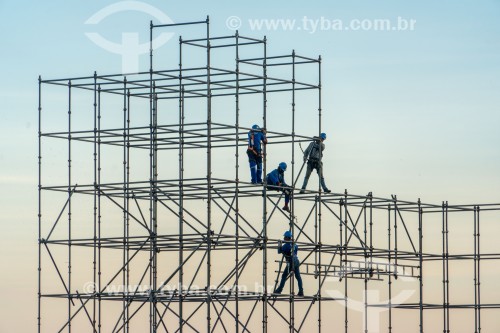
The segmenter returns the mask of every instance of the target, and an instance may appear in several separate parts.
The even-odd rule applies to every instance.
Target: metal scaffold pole
[[[129,158],[130,150],[129,140],[130,132],[130,97],[127,88],[127,80],[124,76],[123,85],[123,142],[122,146],[123,150],[123,183],[125,184],[123,187],[123,268],[124,266],[122,281],[123,286],[128,286],[129,284],[130,273],[129,264],[129,246],[128,242],[129,236],[129,202],[130,162]],[[124,288],[123,311],[123,320],[124,332],[129,332],[129,290]]]
[[[267,186],[263,186],[263,192],[262,219],[263,223],[262,238],[263,253],[262,260],[262,284],[263,294],[262,299],[263,303],[262,310],[262,333],[268,333],[268,288],[267,290],[268,282],[268,258],[267,243],[268,239],[267,232],[268,221],[267,210]],[[267,128],[267,38],[264,36],[262,67],[262,93],[263,123],[264,128]],[[267,173],[267,149],[265,145],[263,148],[263,170],[265,176]],[[267,185],[267,178],[264,184]]]
[[[184,300],[184,270],[183,266],[184,258],[184,199],[183,201],[184,193],[184,186],[183,182],[184,176],[184,128],[185,114],[184,116],[185,108],[185,90],[182,79],[182,38],[179,36],[179,138],[178,167],[179,177],[178,181],[179,193],[179,208],[178,212],[179,226],[179,243],[178,264],[180,268],[178,280],[179,306],[179,332],[183,333],[184,308],[183,304]]]
[[[239,132],[240,124],[240,98],[239,94],[240,90],[239,85],[239,43],[240,43],[238,30],[235,34],[235,77],[236,81],[235,92],[235,167],[235,217],[234,215],[235,223],[235,281],[233,290],[235,298],[235,332],[240,333],[240,304],[239,293],[240,273],[239,264],[240,260],[239,253],[240,222],[239,215],[239,193],[240,189],[239,184],[240,180],[239,175],[239,146],[240,136]]]
[[[417,204],[418,212],[418,229],[419,247],[418,251],[419,269],[419,277],[418,275],[419,283],[419,329],[420,333],[424,333],[424,316],[423,309],[424,311],[423,296],[423,285],[424,287],[423,278],[423,211],[421,205],[420,199],[418,199],[418,206]]]
[[[154,252],[154,246],[153,244],[155,235],[154,234],[153,209],[153,196],[154,180],[153,161],[154,147],[153,138],[154,106],[153,73],[153,20],[150,23],[150,57],[149,80],[149,115],[150,119],[149,126],[150,135],[149,150],[149,188],[150,192],[149,197],[149,227],[151,231],[149,247],[149,262],[148,266],[149,276],[149,283],[152,287],[149,299],[149,315],[150,333],[156,332],[156,321],[155,319],[156,315],[153,301],[154,297],[154,293],[156,290],[153,286]]]
[[[292,168],[292,175],[291,179],[294,180],[295,178],[295,150],[293,149],[295,145],[295,97],[296,93],[295,88],[295,52],[293,49],[292,54],[292,101],[291,105],[292,107],[291,111],[292,115],[291,134],[291,140],[292,150],[291,154],[292,158],[291,162]],[[290,286],[290,301],[289,305],[290,327],[290,333],[293,333],[295,329],[295,298],[296,294],[295,287],[295,280],[293,274],[292,276]],[[293,198],[291,194],[290,202],[291,206],[290,223],[290,229],[292,233],[292,252],[296,243],[296,236],[294,228],[295,210],[294,211],[295,206],[292,200]],[[290,271],[293,272],[295,271],[295,263],[292,259],[290,266]]]
[[[368,333],[368,286],[369,272],[364,271],[364,333]],[[364,263],[365,267],[369,267],[368,257],[368,253],[366,248],[366,244],[368,244],[367,239],[367,209],[366,202],[363,206],[363,231],[365,248]]]
[[[388,238],[388,243],[387,247],[388,251],[388,285],[387,283],[388,291],[388,332],[391,333],[392,331],[392,306],[391,302],[392,294],[392,282],[391,265],[392,261],[391,248],[391,212],[392,206],[389,202],[387,211],[388,213],[387,234]],[[395,211],[395,206],[394,209]]]
[[[317,230],[318,234],[316,247],[315,251],[317,252],[318,262],[317,270],[318,288],[317,294],[318,310],[318,333],[321,333],[322,329],[322,291],[321,293],[322,285],[321,279],[322,267],[322,210],[321,191],[315,198],[316,205],[317,209]],[[322,132],[322,74],[321,76],[322,69],[321,65],[322,63],[321,56],[318,56],[317,65],[318,63],[318,84],[317,94],[318,112],[318,125],[319,127],[318,132]]]
[[[474,333],[479,333],[481,330],[481,291],[480,287],[481,283],[480,274],[480,261],[481,257],[480,242],[480,206],[475,206],[474,209],[474,267]]]
[[[38,279],[37,302],[37,329],[38,333],[42,332],[41,331],[41,312],[42,294],[41,296],[42,288],[41,284],[42,278],[42,182],[42,133],[41,129],[42,109],[42,80],[40,75],[38,78]]]
[[[449,257],[448,252],[448,203],[443,201],[442,206],[442,278],[443,300],[443,333],[450,333],[449,320],[449,287],[448,264]]]
[[[151,124],[150,131],[151,138],[150,151],[150,228],[152,231],[150,246],[150,260],[151,264],[150,271],[150,285],[152,286],[150,298],[150,314],[152,321],[152,333],[157,332],[157,294],[158,291],[157,278],[157,214],[158,205],[157,194],[158,160],[157,154],[158,148],[157,134],[158,129],[157,124],[158,99],[156,93],[156,84],[153,80],[152,95]]]
[[[68,273],[67,292],[68,302],[67,304],[68,308],[68,332],[71,333],[72,300],[71,290],[72,286],[71,283],[72,279],[71,278],[72,248],[71,239],[72,241],[72,234],[71,215],[72,211],[71,198],[71,191],[72,183],[71,179],[72,173],[71,174],[72,160],[71,162],[72,154],[71,122],[72,88],[71,79],[68,82],[68,141],[68,161],[67,159],[68,167],[68,183],[67,187],[68,199],[68,214],[67,212],[68,220],[68,259],[67,263]]]
[[[93,287],[92,291],[93,295],[92,308],[92,326],[95,332],[96,330],[96,320],[98,313],[96,299],[95,295],[98,289],[97,270],[98,259],[97,256],[98,248],[97,244],[98,208],[98,193],[97,184],[98,154],[97,135],[98,127],[97,129],[98,121],[98,95],[97,72],[94,72],[94,78],[93,97],[94,101],[93,106],[93,125],[94,129],[93,134],[93,260],[92,264],[93,272]]]
[[[321,315],[322,308],[321,305],[321,289],[323,285],[321,281],[322,260],[321,259],[322,233],[322,210],[321,191],[317,196],[315,196],[317,204],[316,205],[318,208],[318,215],[317,219],[318,223],[318,240],[316,250],[318,254],[318,290],[317,294],[318,310],[318,333],[321,333],[322,328]],[[321,115],[322,111],[322,103],[323,99],[321,77],[321,55],[319,55],[318,59],[318,120],[319,131],[321,134],[322,126],[322,119]]]
[[[101,227],[102,223],[101,222],[101,192],[99,186],[101,183],[101,87],[102,86],[98,85],[97,112],[97,184],[94,184],[94,189],[98,190],[97,199],[97,258],[98,266],[97,281],[98,303],[98,332],[101,333],[102,321],[102,300],[101,296],[100,289],[102,285],[102,263],[101,250],[102,246]]]
[[[344,230],[343,243],[341,242],[343,248],[343,252],[344,256],[341,263],[344,267],[344,313],[345,329],[345,333],[348,333],[349,323],[348,317],[349,313],[348,309],[349,305],[348,283],[347,270],[348,270],[347,266],[348,258],[348,242],[349,244],[348,235],[348,193],[345,189],[344,198],[344,202],[343,206],[344,212],[344,219],[342,222],[344,226]]]
[[[210,66],[211,62],[211,52],[209,19],[207,16],[206,27],[206,53],[207,57],[206,62],[206,69],[207,81],[206,85],[207,103],[207,231],[206,235],[207,243],[207,281],[206,285],[207,295],[207,299],[206,303],[207,309],[207,333],[211,333],[211,308],[212,304],[211,275],[212,265],[211,267],[212,255],[212,245],[211,241],[212,237],[212,155],[211,151],[212,139],[212,120],[211,97],[212,93],[211,86],[211,70]]]

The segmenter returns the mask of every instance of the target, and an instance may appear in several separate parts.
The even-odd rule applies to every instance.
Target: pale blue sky
[[[210,14],[213,34],[232,34],[226,26],[226,18],[233,15],[242,18],[241,34],[260,37],[267,34],[271,54],[288,52],[293,48],[303,55],[323,56],[324,112],[324,130],[328,135],[325,165],[327,181],[336,193],[348,189],[351,193],[362,194],[372,191],[380,197],[398,193],[400,198],[438,203],[443,200],[460,203],[500,202],[500,130],[500,122],[500,0],[470,1],[272,1],[248,1],[143,1],[158,8],[175,22],[203,19]],[[150,16],[135,12],[118,14],[98,26],[84,25],[85,21],[102,8],[117,1],[0,1],[0,43],[2,51],[0,93],[0,196],[1,266],[12,273],[2,275],[1,290],[9,296],[0,300],[0,311],[5,315],[0,324],[0,332],[14,331],[15,313],[23,307],[33,314],[19,322],[16,331],[33,331],[35,322],[36,233],[37,136],[37,77],[52,78],[91,75],[95,69],[101,74],[121,72],[121,57],[101,49],[85,36],[85,32],[98,32],[110,40],[120,42],[122,32],[140,32],[141,43],[147,41]],[[312,19],[388,19],[395,21],[399,17],[416,20],[415,31],[282,31],[251,31],[247,19],[301,19],[305,16]],[[176,49],[178,34],[162,50]],[[146,70],[147,56],[141,56],[141,69]]]

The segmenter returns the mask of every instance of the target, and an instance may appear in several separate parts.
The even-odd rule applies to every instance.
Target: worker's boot
[[[308,178],[304,178],[304,181],[302,187],[300,191],[300,194],[303,194],[304,193],[308,183]]]
[[[303,290],[299,290],[297,294],[297,296],[304,296]]]
[[[285,205],[282,209],[287,212],[290,212],[290,208],[289,208],[288,204],[285,204]]]
[[[282,293],[282,289],[278,287],[274,292],[274,294],[281,294]]]
[[[332,191],[328,189],[325,183],[325,182],[324,178],[321,178],[321,182],[320,180],[321,186],[322,188],[325,193],[329,193]]]

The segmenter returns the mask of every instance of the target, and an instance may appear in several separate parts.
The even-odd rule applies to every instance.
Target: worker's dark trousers
[[[323,190],[324,191],[328,190],[328,189],[325,183],[322,170],[322,162],[320,161],[315,161],[309,160],[307,163],[307,168],[306,173],[302,187],[302,189],[306,189],[310,175],[315,168],[320,179],[320,183]]]
[[[249,158],[249,162],[251,175],[251,182],[254,184],[258,183],[262,183],[262,158],[261,154],[257,155],[251,150],[247,150],[247,154]]]
[[[299,291],[303,291],[303,286],[299,268],[300,263],[297,257],[293,257],[294,269],[294,273],[295,277],[297,280]],[[287,262],[286,268],[283,272],[280,284],[277,290],[282,291],[286,282],[289,273],[291,268],[291,262]]]
[[[285,204],[288,204],[290,200],[291,194],[292,192],[290,188],[281,186],[272,185],[268,185],[267,188],[267,189],[272,190],[281,191],[284,193],[285,199]],[[269,182],[269,178],[265,181]]]

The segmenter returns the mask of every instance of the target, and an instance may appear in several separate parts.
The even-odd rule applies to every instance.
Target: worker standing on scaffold
[[[302,187],[300,193],[304,193],[308,183],[309,178],[313,170],[316,169],[317,172],[320,179],[320,183],[322,188],[325,193],[330,193],[331,191],[327,188],[323,174],[322,152],[325,148],[324,140],[326,140],[326,134],[321,132],[320,137],[314,137],[312,142],[309,145],[304,152],[304,162],[308,161],[307,162],[307,168],[306,173]]]
[[[284,233],[284,245],[280,240],[278,243],[278,253],[284,255],[286,262],[286,268],[284,269],[279,287],[276,289],[274,293],[279,294],[282,292],[289,273],[292,269],[297,280],[299,290],[296,296],[303,296],[303,286],[301,277],[299,269],[300,262],[297,256],[298,249],[298,245],[294,244],[292,252],[292,234],[289,230]]]
[[[292,190],[286,183],[284,179],[284,172],[286,171],[287,165],[285,162],[281,162],[278,167],[278,168],[269,173],[266,178],[267,188],[271,190],[282,191],[285,196],[285,204],[282,209],[285,211],[290,212],[289,204]]]
[[[247,154],[249,158],[250,169],[251,175],[251,184],[262,184],[262,148],[261,144],[267,144],[266,131],[264,128],[260,128],[256,123],[248,133],[248,143]]]

